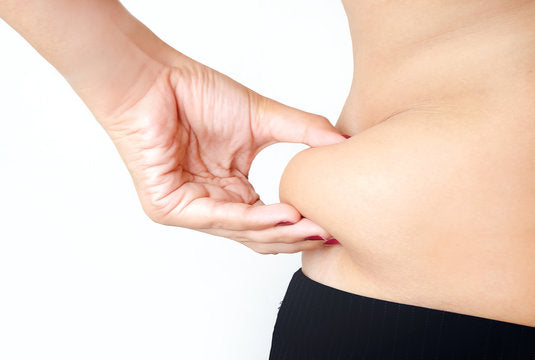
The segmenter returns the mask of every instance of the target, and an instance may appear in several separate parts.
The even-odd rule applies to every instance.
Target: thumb
[[[259,120],[263,129],[270,137],[269,141],[283,142],[302,143],[306,144],[312,147],[316,147],[335,144],[346,140],[349,136],[342,135],[339,130],[332,125],[327,118],[319,115],[310,113],[293,108],[268,98],[264,98],[263,105],[264,107],[261,112],[262,116]]]

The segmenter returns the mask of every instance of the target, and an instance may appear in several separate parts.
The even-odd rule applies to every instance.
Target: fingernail
[[[323,241],[323,245],[327,245],[340,244],[340,242],[336,240],[338,239],[332,238],[327,239],[324,243]]]
[[[352,136],[348,135],[344,135],[346,134],[342,135],[343,136],[346,138],[350,138]]]
[[[323,237],[322,237],[318,235],[313,235],[315,236],[310,236],[305,238],[305,240],[324,240]]]
[[[277,222],[276,226],[283,225],[293,225],[294,223],[295,222],[287,221],[282,221],[278,223]]]

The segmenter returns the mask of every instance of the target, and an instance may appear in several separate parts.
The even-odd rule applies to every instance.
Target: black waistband
[[[303,359],[382,359],[500,359],[507,360],[516,359],[535,360],[535,327],[527,326],[469,315],[376,299],[351,293],[322,284],[306,277],[301,268],[294,273],[280,307],[274,328],[269,359],[273,360],[288,359],[296,360]]]

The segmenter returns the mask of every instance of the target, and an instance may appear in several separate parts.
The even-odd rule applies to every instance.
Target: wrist
[[[198,63],[177,51],[159,38],[149,29],[125,9],[118,1],[107,17],[108,37],[107,43],[101,43],[100,47],[114,49],[96,63],[103,63],[107,72],[106,76],[99,75],[94,78],[77,80],[87,75],[74,71],[72,77],[65,75],[70,84],[86,104],[98,120],[104,125],[105,119],[116,117],[131,105],[140,99],[163,73],[168,73],[171,68],[184,69],[195,67]],[[190,71],[178,71],[184,74]],[[94,81],[100,77],[102,81]]]
[[[113,1],[103,5],[100,11],[94,13],[97,32],[85,41],[86,52],[80,54],[79,61],[71,61],[60,71],[72,87],[87,105],[97,119],[108,116],[132,98],[145,91],[154,81],[158,75],[167,65],[175,50],[170,47],[127,11],[120,3]],[[79,62],[86,63],[85,56],[89,59],[85,67],[78,66]]]
[[[104,116],[141,91],[152,81],[163,68],[180,56],[129,13],[117,0],[19,0],[15,1],[3,0],[0,4],[0,16],[21,35],[48,61],[61,73],[97,118]]]

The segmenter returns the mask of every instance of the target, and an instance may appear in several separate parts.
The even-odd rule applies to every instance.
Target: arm
[[[153,82],[158,71],[170,62],[179,60],[181,55],[168,46],[129,13],[118,1],[108,0],[1,0],[0,5],[0,16],[19,33],[48,61],[61,73],[98,119],[105,117],[118,107],[146,91],[146,87]]]
[[[56,67],[86,104],[114,142],[131,175],[144,211],[156,223],[185,227],[236,240],[259,253],[293,253],[321,246],[321,241],[305,241],[306,237],[314,235],[330,236],[323,228],[300,215],[290,204],[264,204],[247,179],[253,159],[264,148],[277,142],[298,142],[313,146],[322,146],[346,140],[325,117],[300,111],[262,96],[224,75],[189,58],[166,45],[122,7],[119,2],[110,0],[0,0],[0,15],[50,62]],[[276,226],[280,221],[291,221],[293,226]]]

